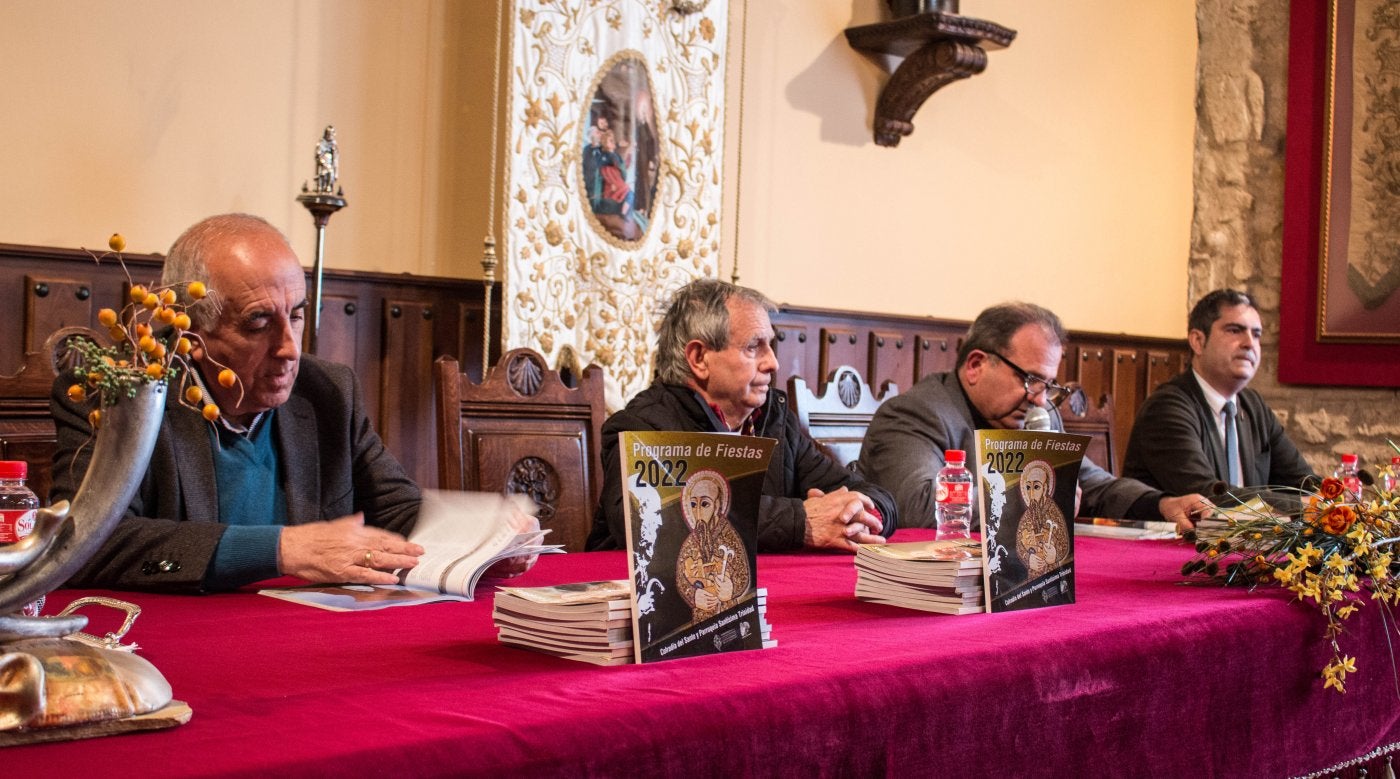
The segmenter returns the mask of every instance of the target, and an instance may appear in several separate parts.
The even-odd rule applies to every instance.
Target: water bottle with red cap
[[[33,531],[40,503],[39,499],[26,485],[27,463],[23,461],[0,461],[0,544],[9,544],[17,542],[26,537]],[[30,616],[36,616],[41,612],[44,601],[43,597],[24,607],[23,613]]]

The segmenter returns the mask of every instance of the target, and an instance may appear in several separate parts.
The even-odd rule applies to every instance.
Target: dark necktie
[[[1228,401],[1223,408],[1225,419],[1225,434],[1227,467],[1228,471],[1227,479],[1233,486],[1244,486],[1239,455],[1238,439],[1236,427],[1236,407],[1234,401]]]

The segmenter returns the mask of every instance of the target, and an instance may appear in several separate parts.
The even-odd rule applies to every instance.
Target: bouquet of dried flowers
[[[1323,686],[1344,693],[1347,675],[1356,671],[1355,658],[1343,652],[1340,642],[1346,620],[1369,603],[1376,605],[1389,631],[1397,628],[1391,608],[1400,600],[1400,565],[1396,565],[1395,545],[1400,539],[1400,490],[1395,489],[1396,477],[1386,466],[1375,486],[1348,488],[1339,478],[1324,478],[1316,491],[1289,490],[1298,500],[1297,510],[1281,512],[1256,499],[1224,514],[1225,518],[1213,532],[1199,527],[1195,556],[1182,566],[1182,573],[1250,587],[1276,583],[1294,593],[1299,601],[1319,609],[1327,621],[1325,634],[1332,648],[1332,659],[1322,671]]]
[[[209,292],[204,282],[196,280],[173,285],[144,285],[133,282],[121,255],[126,242],[120,234],[113,234],[108,243],[111,250],[100,255],[90,253],[97,263],[109,258],[117,259],[127,276],[130,302],[119,312],[110,308],[100,309],[97,319],[113,342],[109,347],[83,337],[71,340],[67,347],[78,356],[72,372],[76,382],[68,387],[67,396],[77,404],[96,398],[100,401],[87,417],[94,431],[101,426],[102,409],[134,396],[139,385],[162,382],[177,382],[182,391],[181,402],[200,411],[207,420],[215,421],[221,412],[213,402],[204,402],[203,390],[190,378],[188,356],[199,340],[199,336],[189,331],[191,320],[176,291],[176,287],[184,287],[190,301],[202,300]],[[222,386],[232,387],[239,382],[232,370],[223,367],[216,378]]]

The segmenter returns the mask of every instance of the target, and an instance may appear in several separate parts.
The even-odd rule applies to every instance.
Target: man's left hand
[[[1176,497],[1163,497],[1159,502],[1159,511],[1166,520],[1175,523],[1178,533],[1182,534],[1195,528],[1195,520],[1208,516],[1215,508],[1214,504],[1202,495],[1195,493]]]

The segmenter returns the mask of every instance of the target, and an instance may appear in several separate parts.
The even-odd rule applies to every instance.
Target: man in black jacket
[[[1188,339],[1193,355],[1190,370],[1162,384],[1144,403],[1134,424],[1124,464],[1124,474],[1170,492],[1196,492],[1216,496],[1229,493],[1242,500],[1264,486],[1298,487],[1315,475],[1258,392],[1247,388],[1261,361],[1261,319],[1250,295],[1229,288],[1210,292],[1197,303],[1190,314]]]
[[[655,382],[604,423],[602,441],[603,491],[588,544],[588,549],[613,549],[625,546],[621,464],[617,449],[619,431],[733,432],[778,440],[766,475],[758,522],[759,550],[782,551],[804,548],[827,548],[854,551],[856,543],[883,543],[896,526],[896,510],[892,496],[882,488],[861,479],[822,453],[800,424],[782,391],[772,387],[778,365],[771,346],[774,333],[769,316],[775,305],[758,291],[704,278],[677,291],[660,327]]]

